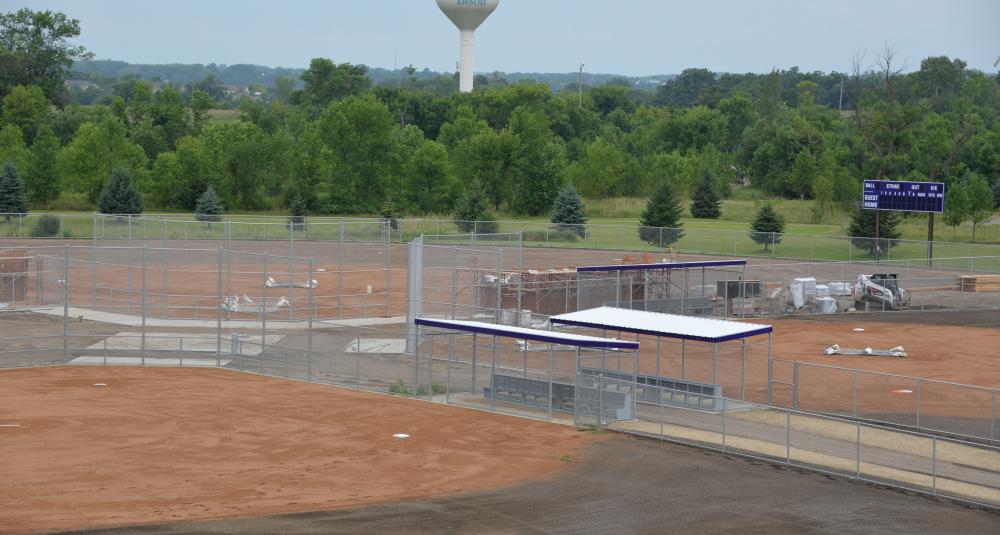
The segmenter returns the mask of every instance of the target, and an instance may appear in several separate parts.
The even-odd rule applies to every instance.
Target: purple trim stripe
[[[424,318],[417,318],[413,321],[419,326],[431,327],[472,333],[492,335],[511,338],[589,348],[618,349],[634,350],[639,348],[639,343],[634,341],[607,339],[573,334],[512,327],[478,322],[455,322],[448,320],[439,320]]]
[[[738,266],[745,266],[748,262],[745,259],[741,260],[728,260],[706,261],[663,263],[631,264],[601,265],[576,267],[577,272],[622,271],[645,270],[654,270],[685,269],[703,267]]]

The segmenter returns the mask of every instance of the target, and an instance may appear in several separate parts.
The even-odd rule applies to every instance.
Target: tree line
[[[240,100],[237,120],[225,122],[210,119],[219,99],[212,85],[175,87],[132,78],[119,81],[105,103],[86,106],[68,104],[63,78],[73,62],[90,56],[66,40],[79,34],[79,23],[61,14],[25,10],[0,15],[0,163],[10,162],[23,177],[30,206],[94,206],[115,169],[127,169],[148,208],[191,211],[210,186],[227,210],[283,209],[295,205],[312,214],[452,214],[475,195],[489,211],[530,216],[549,214],[560,191],[569,183],[585,198],[653,195],[666,182],[682,197],[725,197],[748,187],[769,196],[813,200],[817,215],[859,200],[862,179],[939,180],[977,200],[1000,183],[1000,80],[947,56],[925,58],[913,72],[904,72],[894,50],[887,48],[868,58],[857,56],[849,73],[805,73],[793,70],[735,76],[691,68],[652,91],[641,91],[621,79],[586,88],[580,101],[574,86],[554,93],[547,84],[488,79],[470,94],[445,91],[413,70],[394,84],[374,84],[366,67],[316,57],[299,77]],[[949,221],[981,217],[981,209],[964,208]],[[708,201],[702,214],[717,214]]]

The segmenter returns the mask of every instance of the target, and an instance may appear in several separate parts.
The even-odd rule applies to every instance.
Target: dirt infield
[[[580,456],[552,478],[506,488],[421,501],[410,500],[367,507],[269,517],[166,524],[135,529],[102,530],[87,533],[167,535],[219,534],[288,535],[409,533],[416,534],[461,533],[521,534],[686,533],[712,534],[735,533],[779,535],[784,534],[991,533],[1000,521],[1000,514],[973,509],[814,473],[793,470],[670,444],[615,435],[603,435],[608,438],[586,445]]]
[[[887,313],[874,322],[863,316],[841,317],[836,321],[820,320],[778,319],[766,321],[775,327],[775,353],[779,358],[899,374],[989,387],[1000,388],[1000,352],[997,348],[1000,343],[1000,330],[994,327],[985,327],[887,321]],[[894,358],[863,356],[826,356],[821,350],[832,343],[851,348],[872,347],[882,349],[903,345],[908,356],[904,358]],[[952,312],[957,321],[965,312]],[[1000,312],[992,311],[993,315],[1000,316]],[[859,333],[855,328],[865,329]]]
[[[166,369],[73,366],[0,371],[0,469],[4,481],[0,488],[1,532],[29,532],[322,510],[483,490],[551,476],[567,465],[584,445],[600,438],[571,428],[410,400],[221,370]],[[411,434],[405,441],[393,438],[393,432]]]

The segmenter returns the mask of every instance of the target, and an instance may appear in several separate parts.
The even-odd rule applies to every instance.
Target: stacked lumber
[[[964,292],[1000,292],[1000,275],[980,275],[970,276],[961,276],[957,278],[957,290]]]

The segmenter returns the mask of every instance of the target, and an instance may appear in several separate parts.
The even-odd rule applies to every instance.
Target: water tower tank
[[[459,88],[461,92],[470,92],[473,88],[474,46],[474,32],[481,24],[497,7],[499,0],[437,0],[438,6],[460,31],[460,56],[459,63],[460,81]]]

